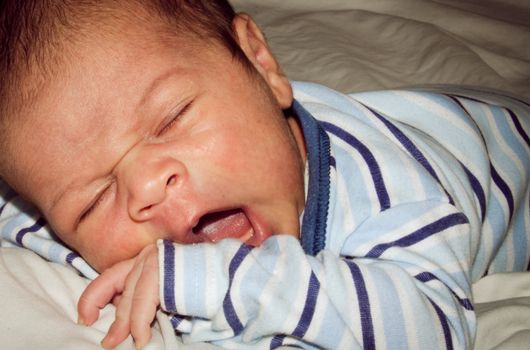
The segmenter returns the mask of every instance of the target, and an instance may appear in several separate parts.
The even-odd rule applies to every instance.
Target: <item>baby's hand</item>
[[[79,324],[91,325],[99,318],[99,310],[111,302],[115,303],[117,307],[115,320],[100,345],[107,349],[112,349],[125,340],[130,333],[134,338],[137,349],[145,346],[151,337],[151,324],[154,319],[159,304],[158,269],[158,261],[156,244],[145,247],[137,257],[132,259],[121,262],[104,271],[100,276],[90,283],[81,296],[78,305]]]

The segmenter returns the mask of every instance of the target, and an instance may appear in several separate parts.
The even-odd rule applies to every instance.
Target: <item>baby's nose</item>
[[[170,195],[172,188],[176,187],[181,177],[182,168],[181,164],[177,161],[168,157],[143,160],[139,157],[131,162],[124,170],[124,180],[127,193],[127,205],[130,217],[136,221],[146,221],[151,219],[159,213]]]

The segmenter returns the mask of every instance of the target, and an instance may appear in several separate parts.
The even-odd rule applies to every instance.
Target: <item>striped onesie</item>
[[[159,240],[160,284],[161,308],[170,315],[171,321],[185,342],[208,341],[226,348],[270,349],[285,345],[327,349],[380,348],[403,349],[450,349],[471,347],[476,327],[470,285],[486,274],[529,270],[530,236],[530,106],[522,101],[493,94],[452,89],[450,93],[414,90],[369,92],[345,95],[315,84],[293,83],[296,97],[293,107],[301,122],[308,152],[306,184],[306,206],[301,221],[301,241],[287,235],[275,235],[255,249],[228,238],[215,244],[181,245]],[[44,244],[46,227],[37,214],[22,216],[8,205],[17,200],[10,198],[1,208],[0,227],[4,241],[34,249],[47,258],[72,264],[86,275],[92,274],[81,258],[54,242]]]

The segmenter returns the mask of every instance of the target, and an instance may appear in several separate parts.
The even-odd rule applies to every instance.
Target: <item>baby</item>
[[[491,96],[406,91],[344,95],[313,84],[295,84],[295,92],[272,55],[260,30],[247,14],[235,14],[229,4],[222,0],[83,1],[9,1],[2,9],[1,116],[0,175],[16,192],[37,206],[62,242],[77,252],[101,274],[88,287],[78,303],[79,322],[90,326],[98,317],[98,309],[113,301],[117,305],[116,319],[101,344],[112,349],[131,334],[140,348],[150,340],[150,326],[158,309],[168,314],[184,341],[208,341],[227,348],[275,348],[286,344],[309,348],[466,348],[472,346],[475,326],[470,284],[488,273],[528,269],[530,220],[530,108],[520,100]]]

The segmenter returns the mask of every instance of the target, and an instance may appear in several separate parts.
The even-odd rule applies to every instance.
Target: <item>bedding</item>
[[[318,82],[344,92],[372,90],[408,86],[443,85],[448,84],[500,91],[530,100],[530,3],[511,0],[460,1],[442,0],[433,1],[419,0],[324,0],[233,0],[236,9],[252,14],[267,36],[272,50],[291,79]],[[101,318],[92,328],[76,325],[76,301],[88,280],[78,275],[77,270],[89,277],[95,276],[94,272],[75,255],[56,257],[55,261],[70,262],[67,266],[45,261],[33,252],[17,247],[17,239],[30,229],[25,224],[36,215],[19,200],[14,200],[10,192],[0,192],[4,198],[26,209],[26,216],[20,217],[17,225],[7,226],[5,218],[8,212],[0,210],[1,245],[0,254],[0,306],[4,313],[0,320],[0,343],[4,349],[97,349],[113,316],[113,305],[103,309]],[[512,273],[487,276],[473,286],[474,300],[478,318],[476,349],[525,349],[530,342],[530,273]],[[209,344],[182,345],[175,337],[167,319],[162,316],[155,322],[153,339],[146,349],[213,349]],[[44,251],[55,251],[46,238],[45,228],[33,227],[43,238],[32,243]],[[130,338],[118,349],[135,349]]]

